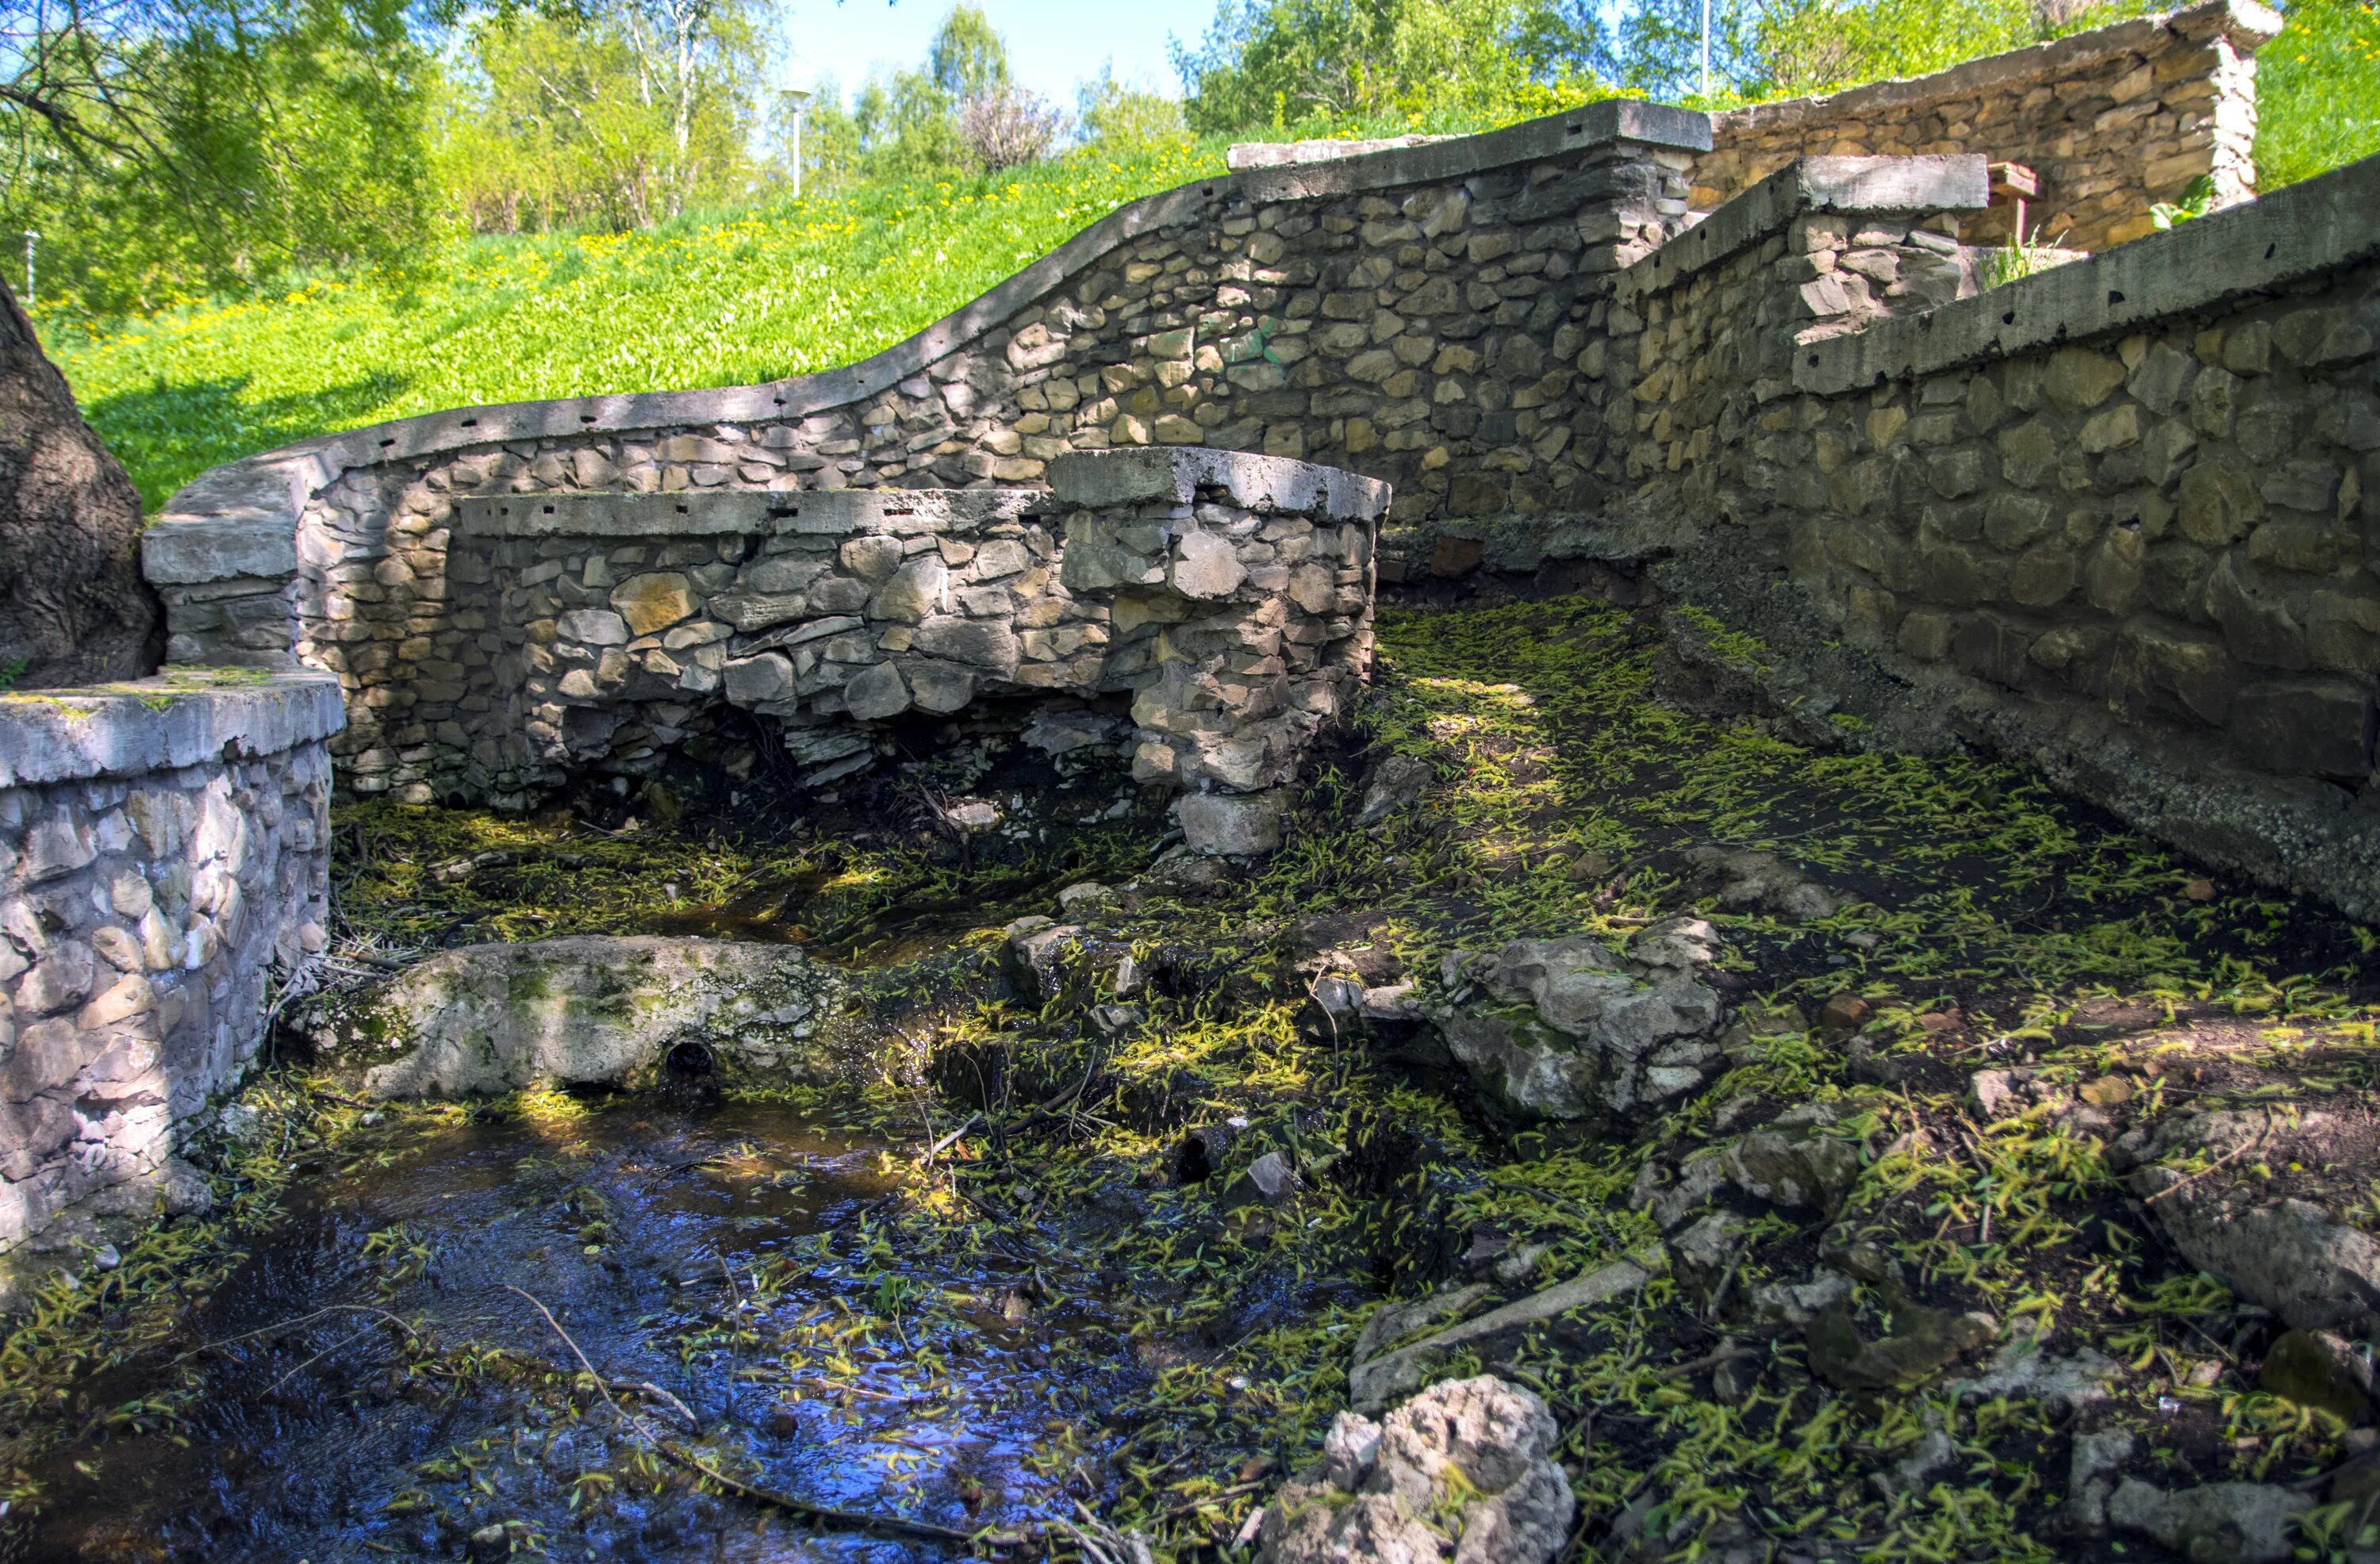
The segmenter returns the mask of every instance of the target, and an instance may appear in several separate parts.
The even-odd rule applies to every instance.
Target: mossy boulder
[[[810,1080],[832,1074],[843,1049],[837,1021],[846,1008],[848,981],[790,946],[654,937],[575,937],[516,944],[482,944],[439,952],[370,989],[328,997],[305,1008],[294,1029],[319,1060],[374,1097],[459,1097],[497,1094],[534,1085],[641,1085],[668,1069]]]

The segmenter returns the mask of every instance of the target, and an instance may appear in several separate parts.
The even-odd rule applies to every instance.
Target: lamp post
[[[1710,61],[1711,0],[1703,0],[1701,18],[1701,36],[1700,65],[1701,94],[1706,103],[1710,94]]]
[[[798,200],[802,192],[802,164],[801,136],[804,115],[807,104],[813,95],[811,91],[785,87],[779,91],[792,117],[793,162],[793,198]]]

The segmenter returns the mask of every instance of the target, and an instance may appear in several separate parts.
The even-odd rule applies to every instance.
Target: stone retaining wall
[[[898,718],[947,715],[985,700],[1027,697],[1046,746],[1123,742],[1141,779],[1202,791],[1259,792],[1287,781],[1314,732],[1339,713],[1369,666],[1373,535],[1390,497],[1385,484],[1286,459],[1194,448],[1072,455],[1051,463],[1050,490],[1027,489],[443,495],[411,557],[437,556],[435,598],[387,595],[395,562],[327,580],[322,612],[298,628],[301,655],[338,674],[376,731],[412,742],[355,756],[358,786],[395,785],[403,796],[525,802],[577,772],[640,775],[731,707],[780,723],[807,786],[822,787],[873,762]]]
[[[1649,561],[1663,586],[1772,640],[1773,667],[1755,671],[1824,736],[1829,710],[1884,742],[1980,741],[2019,753],[2145,829],[2221,863],[2325,895],[2361,916],[2380,915],[2380,789],[2373,785],[2380,648],[2380,158],[2100,256],[1909,317],[1840,324],[1814,318],[1812,296],[1832,280],[1865,287],[1923,258],[1914,189],[1879,213],[1823,164],[1790,171],[1617,280],[1609,326],[1607,426],[1598,471],[1632,492],[1598,527],[1513,546]],[[1977,198],[1954,174],[1950,159],[1932,200],[1953,210]]]
[[[1692,199],[1696,209],[1715,209],[1797,158],[1831,154],[1976,154],[2031,166],[2042,182],[2024,219],[2047,243],[2095,251],[2153,232],[2152,204],[2180,202],[2195,180],[2209,180],[2215,207],[2228,207],[2254,194],[2254,55],[2281,28],[2280,15],[2252,0],[2212,0],[2164,16],[2139,18],[1917,78],[1729,112],[1712,116],[1713,151],[1694,163]],[[1967,224],[1970,242],[1998,244],[2008,238],[2013,208],[2004,204]]]
[[[1393,482],[1399,512],[1411,517],[1588,507],[1600,496],[1569,452],[1593,419],[1573,367],[1597,281],[1645,253],[1683,222],[1686,161],[1707,142],[1705,116],[1638,103],[1606,103],[1461,141],[1392,150],[1314,168],[1256,169],[1129,205],[949,320],[855,368],[764,386],[467,409],[361,430],[216,469],[178,493],[145,540],[145,569],[167,602],[173,663],[331,666],[345,681],[353,725],[339,744],[343,782],[358,790],[426,790],[438,734],[388,691],[439,691],[431,704],[468,700],[441,635],[455,587],[446,568],[455,501],[468,496],[723,493],[781,496],[847,490],[1040,486],[1064,454],[1134,446],[1201,445],[1324,461]]]
[[[324,942],[330,764],[324,742],[344,721],[335,684],[317,676],[175,676],[54,696],[0,695],[0,1302],[23,1255],[91,1236],[101,1218],[152,1213],[161,1197],[187,1206],[205,1194],[188,1170],[169,1166],[174,1127],[235,1083],[261,1043],[269,982]]]

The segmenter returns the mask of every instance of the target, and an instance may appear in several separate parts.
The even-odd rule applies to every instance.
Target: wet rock
[[[1210,857],[1252,857],[1269,854],[1281,846],[1285,803],[1275,794],[1243,794],[1194,793],[1184,795],[1175,806],[1185,844],[1195,853]]]
[[[2122,1372],[2119,1364],[2086,1345],[2069,1354],[2055,1353],[2043,1347],[2037,1326],[2029,1320],[2019,1320],[1985,1371],[1950,1388],[1964,1400],[2034,1399],[2070,1412],[2107,1398],[2109,1386]]]
[[[1719,996],[1693,975],[1718,953],[1717,935],[1700,919],[1676,919],[1645,931],[1623,962],[1600,941],[1588,937],[1512,942],[1494,953],[1453,952],[1443,964],[1440,981],[1451,1000],[1431,1012],[1449,1050],[1504,1109],[1524,1118],[1575,1119],[1673,1097],[1698,1085],[1719,1067],[1719,1050],[1704,1043],[1721,1020]],[[1486,1002],[1463,1005],[1465,998],[1484,993]]]
[[[1086,1017],[1091,1029],[1104,1038],[1114,1039],[1137,1029],[1147,1019],[1147,1012],[1139,1005],[1110,1003],[1092,1006]]]
[[[2070,1460],[2068,1493],[2071,1509],[2070,1523],[2079,1530],[2095,1534],[2105,1531],[2108,1525],[2107,1502],[2114,1487],[2109,1476],[2132,1458],[2138,1441],[2132,1431],[2119,1426],[2076,1436]]]
[[[1430,1564],[1458,1559],[1464,1564],[1547,1564],[1565,1542],[1575,1505],[1567,1480],[1550,1459],[1560,1430],[1544,1402],[1527,1390],[1485,1376],[1431,1386],[1376,1424],[1353,1412],[1341,1412],[1325,1442],[1324,1459],[1283,1486],[1264,1511],[1258,1555],[1259,1564]]]
[[[1373,768],[1367,779],[1357,824],[1366,828],[1378,825],[1391,816],[1413,807],[1434,779],[1434,768],[1427,761],[1416,758],[1392,755],[1383,758]]]
[[[1233,1182],[1232,1195],[1275,1206],[1287,1204],[1304,1186],[1294,1165],[1283,1153],[1272,1149],[1257,1158]]]
[[[1248,1127],[1246,1119],[1236,1116],[1224,1121],[1196,1127],[1187,1132],[1176,1149],[1173,1170],[1176,1182],[1185,1183],[1203,1182],[1223,1167],[1231,1144]]]
[[[1723,910],[1765,913],[1780,917],[1801,920],[1821,919],[1835,915],[1846,903],[1781,857],[1770,853],[1705,846],[1692,850],[1687,855],[1697,881]]]
[[[1002,974],[1019,998],[1028,1002],[1042,1003],[1054,997],[1063,981],[1058,966],[1066,951],[1082,940],[1086,931],[1078,925],[1062,925],[1045,916],[1034,915],[1015,920],[1004,927],[1002,958]]]
[[[692,1041],[714,1060],[741,1064],[789,1060],[806,1074],[826,1069],[845,979],[783,945],[641,937],[575,937],[540,941],[462,947],[429,957],[376,988],[334,998],[303,1012],[298,1029],[318,1057],[374,1097],[457,1097],[501,1093],[537,1085],[617,1085],[651,1074],[680,1043]]]
[[[2295,1403],[2326,1410],[2350,1425],[2365,1419],[2371,1412],[2374,1369],[2371,1358],[2331,1332],[2291,1329],[2276,1340],[2268,1351],[2258,1377],[2259,1388]]]
[[[1841,1389],[1869,1391],[1906,1389],[1926,1381],[1964,1353],[1990,1340],[1997,1331],[1996,1321],[1980,1312],[1957,1313],[1908,1303],[1893,1311],[1889,1333],[1874,1342],[1862,1338],[1847,1303],[1837,1303],[1815,1315],[1806,1331],[1811,1367],[1821,1378]]]
[[[2195,1564],[2278,1564],[2294,1557],[2293,1521],[2314,1506],[2313,1497],[2279,1486],[2242,1482],[2216,1483],[2172,1492],[2128,1477],[2115,1490],[2107,1504],[2108,1520],[2117,1529],[2145,1534]]]
[[[1836,1121],[1832,1110],[1815,1103],[1788,1110],[1766,1126],[1739,1138],[1722,1152],[1719,1162],[1729,1181],[1750,1195],[1780,1206],[1818,1209],[1833,1215],[1858,1176],[1860,1166],[1857,1144],[1821,1133]]]

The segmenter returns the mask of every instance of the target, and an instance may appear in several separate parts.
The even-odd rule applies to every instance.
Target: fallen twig
[[[817,1504],[769,1489],[760,1488],[727,1475],[698,1456],[654,1432],[613,1399],[607,1381],[542,1302],[520,1288],[507,1284],[506,1290],[530,1302],[589,1376],[613,1413],[658,1454],[740,1497],[826,1524],[966,1545],[978,1541],[977,1534],[897,1516],[846,1510]]]

